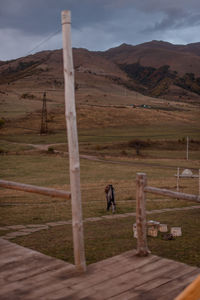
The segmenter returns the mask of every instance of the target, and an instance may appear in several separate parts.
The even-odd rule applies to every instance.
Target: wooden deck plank
[[[6,241],[6,243],[0,239],[0,246],[7,248],[13,248],[13,253],[11,252],[8,253],[1,251],[4,255],[1,254],[1,260],[0,277],[1,281],[0,298],[7,298],[10,294],[11,300],[14,294],[16,298],[22,294],[27,296],[34,291],[39,286],[53,284],[57,281],[60,285],[60,278],[56,279],[57,278],[52,276],[57,272],[64,271],[70,276],[70,271],[74,270],[74,266],[57,259],[53,258],[37,252],[17,245]]]
[[[42,296],[43,295],[45,295],[47,291],[54,291],[58,289],[65,288],[65,292],[66,294],[68,289],[65,285],[60,279],[55,276],[54,275],[53,277],[54,273],[52,269],[50,272],[43,273],[24,280],[18,280],[10,283],[4,282],[4,287],[1,288],[0,293],[0,298],[3,296],[10,294],[13,295],[20,295],[21,293],[26,294],[26,298],[24,299],[36,299],[38,298],[38,294]],[[70,276],[70,272],[69,268],[64,269],[68,274],[68,276]]]
[[[11,265],[9,269],[2,270],[2,272],[0,269],[1,275],[2,276],[6,277],[4,278],[9,278],[9,282],[13,282],[19,280],[24,280],[38,275],[47,273],[52,271],[53,270],[59,270],[64,267],[63,266],[62,261],[61,263],[56,261],[48,262],[47,260],[47,265],[44,265],[39,262],[41,261],[35,261],[35,259],[29,260],[31,259],[23,261],[22,262],[19,266],[15,267]],[[27,266],[28,264],[29,268],[27,270]],[[66,271],[66,267],[64,268]],[[14,274],[13,270],[15,270]]]
[[[139,291],[142,293],[149,291],[158,287],[161,285],[165,284],[173,279],[173,280],[178,277],[181,275],[179,274],[186,274],[190,273],[196,269],[194,268],[188,268],[188,266],[186,265],[182,265],[180,266],[175,268],[175,270],[173,270],[173,275],[169,269],[168,273],[166,272],[163,277],[159,278],[159,277],[151,279],[151,280],[140,285],[133,290],[138,291]]]
[[[77,282],[71,286],[74,290],[79,291],[77,290],[83,291],[83,289],[93,288],[99,284],[104,285],[102,284],[107,284],[107,282],[113,280],[123,274],[132,271],[137,270],[135,269],[140,268],[145,265],[152,262],[152,261],[155,262],[156,258],[160,259],[156,257],[144,257],[146,258],[135,257],[135,261],[128,261],[128,264],[123,264],[119,265],[115,264],[107,269],[104,268],[103,270],[97,268],[95,273],[92,273],[91,276],[87,276],[88,281],[79,280],[81,281]],[[90,266],[88,268],[90,271]]]
[[[30,293],[26,298],[26,300],[44,299],[48,299],[56,297],[53,295],[57,293],[61,290],[64,291],[63,296],[64,297],[71,296],[74,292],[74,291],[67,287],[65,285],[63,282],[55,281],[53,281],[48,284],[46,284],[40,285],[40,288],[37,288],[31,291],[31,295]]]
[[[81,295],[87,297],[89,296],[95,299],[102,299],[102,290],[105,299],[116,296],[120,293],[124,292],[131,288],[135,287],[134,288],[147,281],[152,280],[152,278],[158,278],[170,270],[172,271],[177,268],[177,264],[169,264],[169,260],[165,259],[164,260],[160,259],[157,263],[152,262],[152,267],[147,269],[147,265],[146,264],[143,271],[142,267],[120,275],[114,278],[110,278],[110,279],[99,284],[92,286],[88,289],[84,286],[84,282],[81,286],[79,285],[80,292],[76,294],[78,300]],[[77,285],[71,288],[77,288]]]
[[[147,293],[146,296],[146,298],[148,294],[149,300],[153,300],[162,299],[162,297],[166,300],[170,300],[175,298],[179,293],[183,291],[185,287],[195,279],[200,273],[198,269],[196,269],[191,272],[178,277],[163,285],[158,288],[153,289],[152,291]],[[139,300],[139,299],[140,298],[136,299]]]
[[[115,277],[126,270],[126,266],[129,269],[134,269],[143,265],[149,262],[149,260],[154,260],[154,262],[156,258],[159,259],[158,257],[155,257],[151,258],[147,257],[144,259],[137,257],[136,258],[136,262],[133,263],[135,264],[131,264],[128,260],[128,265],[124,264],[124,271],[121,268],[118,270],[114,268],[115,264],[111,266],[107,269],[103,268],[103,269],[99,268],[95,262],[94,266],[92,265],[88,266],[87,276],[87,280],[83,280],[85,278],[83,274],[71,279],[67,280],[66,285],[67,286],[72,288],[77,291],[78,290],[82,290],[84,285],[84,289],[89,288],[90,288],[94,285],[109,280],[114,277]],[[100,264],[101,266],[101,261]]]
[[[91,287],[89,288],[96,286],[97,288],[98,284],[103,285],[107,285],[108,280],[110,283],[112,279],[114,282],[118,277],[131,272],[135,274],[137,274],[135,271],[140,268],[141,268],[145,265],[147,265],[155,262],[155,257],[149,257],[144,259],[136,257],[136,261],[135,261],[131,263],[130,261],[128,265],[120,265],[122,266],[115,265],[111,268],[107,270],[107,274],[105,271],[101,272],[98,272],[98,268],[97,270],[95,278],[94,276],[88,281],[81,282],[72,286],[72,288],[76,289],[77,290],[81,290]]]
[[[167,300],[172,299],[181,291],[200,273],[200,269],[196,267],[192,267],[185,264],[162,258],[152,255],[142,258],[135,255],[135,250],[127,252],[88,266],[87,272],[83,274],[79,274],[75,273],[74,266],[63,261],[59,260],[20,246],[4,240],[0,239],[0,299],[7,300],[33,300],[37,299],[56,300],[75,300],[80,299],[95,300],[110,299],[121,300],[126,299],[143,300],[154,300],[158,299]]]

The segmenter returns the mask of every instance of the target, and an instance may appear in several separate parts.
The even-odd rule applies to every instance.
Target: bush
[[[0,155],[3,155],[7,153],[6,151],[1,148],[0,149]]]
[[[0,128],[2,128],[4,126],[5,122],[3,119],[0,119]]]
[[[140,153],[141,149],[146,147],[150,146],[150,143],[148,142],[136,139],[131,141],[128,143],[129,148],[130,147],[135,148],[137,156],[138,155],[140,155]]]
[[[24,99],[33,99],[36,97],[34,95],[27,93],[25,93],[21,95],[21,98]]]
[[[49,153],[53,154],[54,152],[54,148],[52,147],[48,147],[48,153]]]
[[[122,150],[121,153],[122,156],[127,156],[129,154],[124,150]]]

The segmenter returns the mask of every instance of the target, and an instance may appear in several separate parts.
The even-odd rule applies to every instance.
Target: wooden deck
[[[164,259],[153,255],[143,258],[135,257],[135,251],[129,251],[122,254],[88,266],[87,272],[81,275],[76,274],[74,270],[74,266],[63,261],[59,260],[20,246],[0,238],[0,300],[17,300],[40,299],[44,300],[57,299],[69,300],[80,299],[90,300],[95,299],[113,299],[126,300],[130,299],[139,300],[150,300],[163,299],[161,300],[173,299],[190,283],[200,274],[200,268],[193,267],[167,259]]]

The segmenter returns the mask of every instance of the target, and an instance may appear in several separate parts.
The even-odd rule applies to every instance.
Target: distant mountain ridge
[[[158,41],[149,42],[134,46],[126,44],[123,44],[118,47],[107,50],[103,54],[106,58],[110,59],[116,63],[126,63],[126,64],[139,62],[142,66],[150,66],[158,68],[164,65],[169,65],[172,71],[176,71],[181,75],[191,72],[200,77],[200,43],[195,43],[184,45],[175,45],[168,42]]]
[[[168,99],[189,100],[195,98],[199,100],[200,96],[200,43],[194,43],[186,45],[174,45],[170,43],[161,41],[153,41],[134,46],[126,44],[104,51],[92,51],[77,48],[73,49],[74,64],[76,79],[76,89],[83,90],[98,89],[104,93],[108,91],[110,86],[117,88],[119,86],[145,94],[156,97],[164,97]],[[63,88],[63,77],[62,54],[62,50],[56,50],[52,51],[44,51],[14,60],[5,62],[0,62],[0,88],[4,85],[20,82],[30,88],[37,86],[44,88],[51,86]]]

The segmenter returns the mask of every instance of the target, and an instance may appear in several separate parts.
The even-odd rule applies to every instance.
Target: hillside
[[[199,102],[200,94],[200,43],[184,45],[175,45],[165,42],[157,41],[154,41],[135,46],[123,44],[118,47],[110,49],[104,52],[99,52],[89,51],[85,49],[73,49],[74,63],[76,79],[76,89],[79,95],[80,101],[93,101],[101,94],[111,94],[122,95],[127,91],[153,97],[160,97],[171,100]],[[44,51],[14,60],[4,62],[0,62],[0,90],[3,92],[9,85],[9,91],[14,84],[15,91],[21,94],[21,90],[32,90],[63,89],[62,50],[56,50],[54,51]]]
[[[103,53],[105,57],[119,64],[128,64],[139,63],[143,66],[150,66],[156,68],[158,68],[164,65],[169,65],[172,71],[176,71],[181,77],[186,73],[194,73],[198,78],[200,75],[200,43],[196,43],[185,45],[175,45],[167,42],[159,41],[152,41],[135,46],[124,44],[120,45],[119,47],[113,48]]]

